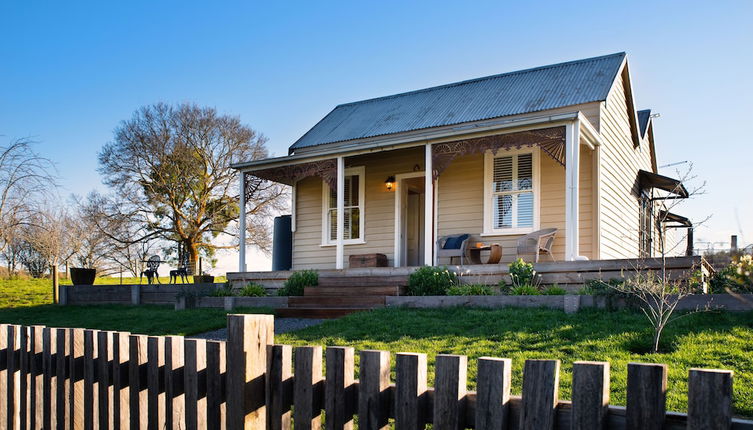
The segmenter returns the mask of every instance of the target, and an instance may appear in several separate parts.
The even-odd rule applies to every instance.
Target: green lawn
[[[443,353],[467,355],[469,359],[469,386],[475,387],[476,359],[483,356],[504,357],[513,359],[513,393],[521,394],[523,360],[537,358],[562,360],[561,398],[570,399],[572,362],[579,360],[610,361],[611,367],[612,404],[625,405],[627,364],[631,362],[656,362],[669,364],[669,388],[667,405],[669,410],[686,411],[688,369],[695,367],[732,369],[735,373],[734,390],[734,405],[736,413],[745,416],[753,416],[753,313],[709,313],[692,315],[678,321],[666,331],[663,346],[665,352],[658,354],[643,353],[650,348],[650,331],[642,314],[627,311],[615,312],[588,310],[569,315],[560,311],[539,309],[514,309],[490,310],[454,308],[438,310],[385,309],[357,314],[321,325],[277,336],[275,342],[297,345],[319,344],[353,346],[356,350],[373,349],[387,350],[393,353],[403,351],[428,353],[430,366],[429,379],[433,383],[434,355]]]

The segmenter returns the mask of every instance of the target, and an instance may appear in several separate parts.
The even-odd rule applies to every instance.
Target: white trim
[[[337,174],[336,207],[336,269],[344,269],[344,198],[345,176],[345,172],[344,157],[340,155],[337,159]],[[330,202],[328,198],[326,202]],[[329,221],[327,225],[329,228]],[[361,182],[359,177],[359,183]]]
[[[239,272],[246,272],[246,210],[245,187],[245,177],[246,173],[242,172],[240,174],[240,183],[239,206],[240,211],[239,218]]]
[[[428,266],[433,266],[434,262],[434,204],[435,198],[433,174],[432,148],[431,143],[426,143],[425,148],[425,197],[424,202],[425,207],[424,226],[425,230],[424,235],[424,264]]]
[[[291,187],[291,232],[296,233],[296,224],[297,216],[296,218],[297,202],[297,180]]]
[[[424,177],[426,173],[423,171],[417,171],[408,173],[396,174],[395,177],[394,200],[395,211],[394,226],[395,224],[394,241],[394,252],[393,267],[401,267],[402,263],[402,241],[401,237],[402,229],[402,208],[403,188],[402,181],[409,178]],[[425,197],[424,204],[428,204]]]
[[[359,176],[359,205],[360,211],[359,224],[360,238],[356,239],[343,239],[343,245],[354,245],[366,243],[365,236],[365,181],[366,177],[365,170],[365,166],[358,166],[344,169],[344,176],[351,176],[355,175]],[[328,215],[329,203],[329,195],[330,187],[326,182],[322,181],[322,238],[320,246],[322,247],[337,246],[336,240],[330,240],[329,229],[329,219]]]
[[[597,146],[593,154],[593,167],[594,197],[594,224],[592,241],[593,240],[593,259],[601,259],[601,242],[602,226],[601,207],[602,201],[601,178],[601,147]]]
[[[500,149],[493,155],[491,150],[484,152],[483,214],[483,231],[480,236],[497,236],[526,234],[538,230],[540,225],[541,204],[540,167],[540,150],[537,146],[528,148],[512,149]],[[491,204],[492,196],[493,164],[493,158],[513,155],[528,154],[532,154],[533,186],[534,203],[533,226],[524,228],[513,228],[495,229],[493,226],[493,208]]]
[[[565,225],[566,230],[565,251],[565,260],[570,261],[576,260],[579,255],[579,195],[580,131],[579,121],[577,120],[566,126],[566,138],[565,149],[566,155],[565,178]]]

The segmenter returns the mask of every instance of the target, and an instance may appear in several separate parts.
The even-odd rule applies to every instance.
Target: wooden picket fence
[[[385,351],[360,351],[359,381],[354,378],[354,349],[345,347],[327,347],[325,355],[321,346],[293,347],[273,344],[274,317],[267,315],[228,315],[228,342],[192,339],[175,336],[146,336],[119,332],[36,326],[0,325],[0,429],[291,429],[294,422],[296,430],[320,428],[326,420],[326,429],[346,429],[358,426],[363,429],[418,429],[431,422],[434,429],[694,429],[753,429],[753,422],[732,417],[732,371],[693,369],[689,371],[688,414],[665,412],[667,366],[662,364],[632,364],[628,365],[626,408],[609,405],[610,364],[603,362],[576,362],[573,366],[572,402],[558,399],[559,360],[526,360],[521,397],[510,396],[511,360],[498,358],[478,359],[477,392],[467,391],[467,357],[455,355],[437,355],[434,388],[427,387],[427,355],[401,352],[396,355],[394,385],[390,381],[390,353]],[[321,366],[325,358],[326,378]]]

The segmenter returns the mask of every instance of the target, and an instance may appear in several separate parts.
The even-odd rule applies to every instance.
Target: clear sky
[[[452,2],[358,1],[260,2],[137,1],[119,2],[59,2],[5,1],[0,4],[0,132],[6,138],[31,136],[40,142],[37,149],[58,163],[64,194],[83,193],[102,187],[97,171],[96,153],[112,136],[113,128],[141,105],[157,102],[195,102],[235,116],[267,136],[272,153],[284,156],[287,147],[338,104],[524,68],[622,51],[628,52],[637,106],[661,113],[654,126],[659,165],[687,160],[695,162],[695,173],[708,183],[705,194],[678,211],[695,219],[713,216],[695,235],[699,241],[729,241],[729,234],[740,234],[744,243],[753,243],[753,194],[751,190],[753,99],[753,1],[703,1],[609,2],[604,0],[591,2]],[[256,268],[268,267],[268,260],[260,259],[248,263]],[[229,255],[220,267],[230,269],[235,265]],[[672,167],[659,172],[673,175]]]

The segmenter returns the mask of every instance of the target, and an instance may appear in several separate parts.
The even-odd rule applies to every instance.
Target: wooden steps
[[[320,276],[318,286],[304,288],[304,296],[288,297],[288,308],[280,308],[276,310],[276,314],[281,317],[310,318],[337,318],[352,313],[377,308],[384,307],[386,302],[386,296],[397,296],[402,294],[408,281],[408,275],[371,276],[373,275],[357,275],[341,276]]]

